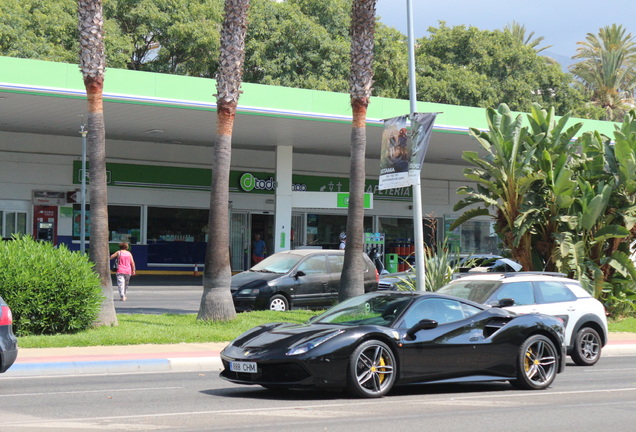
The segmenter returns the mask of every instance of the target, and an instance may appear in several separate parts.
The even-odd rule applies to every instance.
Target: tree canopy
[[[610,120],[621,120],[629,109],[628,101],[633,104],[636,87],[636,39],[621,26],[616,24],[599,29],[599,34],[588,33],[585,41],[578,42],[577,54],[572,58],[581,60],[569,68],[579,80],[585,92],[587,92],[592,104],[604,109],[604,118]]]
[[[529,111],[534,102],[554,109],[558,115],[571,111],[579,117],[611,119],[626,112],[623,106],[619,111],[602,102],[603,88],[596,85],[602,72],[622,54],[623,63],[615,68],[621,72],[624,79],[614,88],[617,95],[634,94],[633,38],[620,26],[609,26],[598,35],[589,34],[576,57],[583,60],[571,69],[579,80],[561,70],[560,66],[539,53],[550,46],[538,47],[544,40],[515,21],[501,30],[492,31],[463,26],[449,27],[441,21],[438,26],[429,28],[429,35],[417,40],[417,98],[422,101],[481,107],[495,106],[505,102],[512,110]],[[244,82],[343,92],[348,90],[351,0],[253,0],[248,19]],[[104,0],[106,64],[110,67],[214,78],[217,72],[223,0]],[[78,62],[78,45],[75,4],[66,0],[4,0],[0,5],[0,55],[72,63]],[[407,36],[377,21],[375,39],[373,96],[408,99]],[[620,43],[612,58],[598,55],[610,51],[605,39],[610,36]]]
[[[496,106],[504,101],[513,111],[529,111],[534,103],[540,103],[545,106],[554,107],[557,113],[565,113],[580,103],[580,95],[572,86],[572,76],[561,71],[558,65],[550,64],[531,47],[527,45],[507,31],[487,31],[465,26],[448,27],[441,21],[438,28],[429,28],[430,36],[418,40],[416,52],[417,62],[417,84],[418,100],[451,104],[483,107]]]

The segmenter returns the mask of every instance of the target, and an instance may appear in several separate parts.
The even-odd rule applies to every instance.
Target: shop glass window
[[[27,234],[27,214],[24,212],[0,211],[0,233],[3,238],[11,238],[15,234]]]
[[[109,241],[114,243],[127,242],[130,244],[137,244],[141,242],[141,207],[137,206],[124,206],[108,205],[108,212]],[[72,234],[72,239],[79,242],[81,233],[81,204],[73,204],[73,211]],[[90,211],[90,206],[87,205],[85,211],[85,238],[90,240],[90,224],[91,220]]]
[[[312,246],[319,246],[326,249],[338,249],[340,241],[339,236],[341,232],[346,232],[347,219],[347,215],[334,215],[312,214],[307,214],[307,228],[306,233],[307,235],[306,244]],[[364,218],[364,232],[372,232],[373,220],[370,216]]]
[[[206,237],[209,212],[207,209],[193,209],[179,208],[157,207],[148,207],[148,233],[147,237],[148,243],[169,242],[206,242]]]
[[[380,217],[379,220],[379,232],[384,234],[385,238],[385,250],[389,253],[395,253],[399,255],[408,255],[414,252],[413,235],[414,237],[414,226],[412,218]]]
[[[461,226],[460,245],[462,253],[491,253],[495,254],[500,253],[497,246],[498,238],[492,231],[492,223],[487,221],[466,221]]]
[[[109,226],[109,240],[116,243],[123,242],[127,242],[131,244],[138,244],[141,240],[140,234],[141,218],[141,208],[137,206],[108,206]]]

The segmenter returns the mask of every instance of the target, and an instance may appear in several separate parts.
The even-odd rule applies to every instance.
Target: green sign
[[[116,163],[107,163],[108,181],[109,186],[183,190],[209,191],[211,184],[211,169]],[[230,192],[236,192],[266,194],[274,195],[276,187],[275,173],[267,172],[260,172],[230,171]],[[348,193],[350,182],[349,178],[322,176],[294,175],[292,177],[292,191]],[[374,200],[404,201],[411,202],[411,187],[383,190],[378,190],[378,180],[370,179],[365,182],[365,193],[373,195]],[[73,161],[73,184],[80,184],[82,172],[81,167],[81,161]],[[368,204],[365,197],[365,209]]]
[[[349,206],[349,193],[338,193],[337,196],[337,208],[348,208]],[[371,194],[365,193],[364,196],[364,201],[363,205],[365,209],[370,209],[371,207]]]

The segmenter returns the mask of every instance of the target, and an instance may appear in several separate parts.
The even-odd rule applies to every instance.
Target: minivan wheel
[[[289,303],[286,297],[280,294],[276,294],[270,298],[269,303],[269,310],[278,311],[289,311]]]

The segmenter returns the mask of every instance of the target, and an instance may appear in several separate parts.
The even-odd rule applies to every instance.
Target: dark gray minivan
[[[310,249],[299,249],[273,254],[250,269],[232,276],[231,287],[234,304],[237,311],[258,310],[266,309],[282,311],[294,308],[322,308],[331,306],[337,303],[344,258],[344,250]],[[365,264],[364,281],[365,292],[377,290],[379,277],[375,267],[367,255],[363,254]]]

